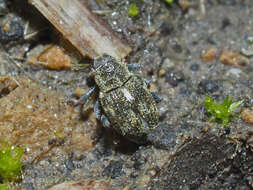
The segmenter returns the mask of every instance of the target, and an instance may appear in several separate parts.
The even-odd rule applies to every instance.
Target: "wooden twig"
[[[200,6],[200,11],[202,16],[205,16],[206,14],[205,1],[204,0],[200,0],[199,2]]]
[[[63,35],[66,38],[78,49],[83,56],[87,56],[93,58],[102,55],[104,52],[119,59],[123,58],[129,54],[132,49],[127,45],[122,42],[104,25],[97,18],[85,5],[79,2],[79,0],[28,0],[33,5],[55,26]]]

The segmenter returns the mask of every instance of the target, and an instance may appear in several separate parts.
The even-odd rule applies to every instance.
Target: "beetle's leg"
[[[126,65],[128,66],[128,70],[131,72],[134,72],[139,70],[143,67],[139,64],[135,64],[134,63]]]
[[[162,100],[163,99],[161,95],[155,92],[151,92],[151,94],[154,99],[156,103],[160,103]]]
[[[98,100],[96,100],[94,106],[94,111],[96,119],[100,120],[101,118],[101,113],[102,111],[100,103]]]
[[[102,115],[101,118],[102,125],[106,128],[109,128],[110,127],[110,123],[108,119],[105,115]]]
[[[96,90],[96,86],[94,86],[90,88],[80,97],[80,99],[78,100],[78,104],[84,104],[82,105],[86,104],[90,97],[94,94]]]
[[[148,130],[149,128],[149,127],[146,121],[141,117],[140,117],[142,124],[144,128],[144,130]]]
[[[144,78],[144,81],[147,86],[147,88],[150,88],[150,81],[149,80]]]
[[[90,76],[88,76],[86,80],[86,85],[87,83],[88,87],[92,87],[96,85],[95,81],[94,76],[93,77],[91,73]]]

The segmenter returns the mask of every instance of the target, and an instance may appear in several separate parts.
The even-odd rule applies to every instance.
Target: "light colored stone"
[[[251,109],[243,109],[241,113],[241,116],[244,121],[248,123],[253,124],[253,110]]]
[[[110,185],[105,181],[103,180],[83,180],[79,181],[70,181],[59,184],[52,187],[47,190],[109,190]]]
[[[217,50],[215,48],[211,47],[212,48],[208,48],[206,49],[202,52],[201,57],[203,61],[211,61],[215,59],[216,58]]]
[[[236,66],[245,66],[249,64],[249,59],[246,57],[242,55],[241,55],[238,53],[232,51],[224,50],[221,54],[219,58],[219,61],[223,63],[224,64]]]

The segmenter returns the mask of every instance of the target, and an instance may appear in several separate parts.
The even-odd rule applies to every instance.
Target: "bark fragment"
[[[83,56],[87,56],[93,58],[102,55],[104,52],[116,58],[120,59],[125,57],[131,51],[130,47],[122,42],[107,28],[93,15],[85,5],[79,2],[79,0],[56,0],[28,0],[33,5],[55,26],[63,35],[66,38],[78,49]]]

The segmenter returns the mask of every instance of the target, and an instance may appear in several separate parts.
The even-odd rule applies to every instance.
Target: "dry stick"
[[[78,49],[83,56],[89,56],[90,58],[94,58],[100,56],[104,53],[106,53],[116,58],[120,59],[126,57],[130,53],[131,49],[129,46],[120,41],[117,37],[113,35],[113,32],[103,25],[91,11],[83,4],[78,1],[80,0],[28,0],[33,5],[55,26],[63,35],[66,38]]]
[[[199,0],[200,7],[200,11],[202,16],[205,16],[206,14],[205,1],[203,0]]]

